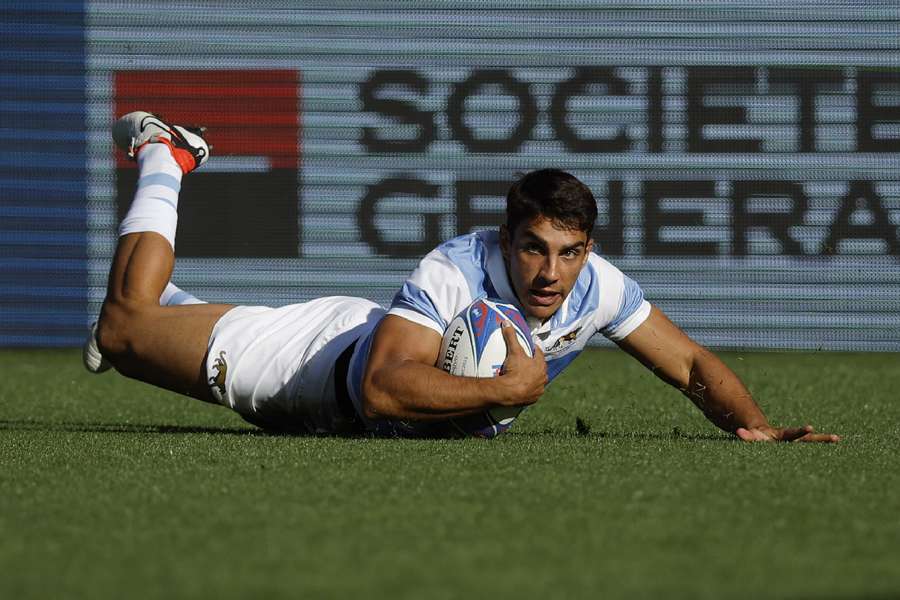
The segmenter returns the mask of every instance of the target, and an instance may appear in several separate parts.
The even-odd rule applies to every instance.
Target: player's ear
[[[586,243],[585,247],[585,251],[583,259],[583,264],[586,263],[593,248],[593,239],[589,236]]]

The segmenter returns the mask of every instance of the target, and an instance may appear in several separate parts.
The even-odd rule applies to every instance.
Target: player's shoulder
[[[611,339],[618,340],[626,336],[649,315],[650,305],[644,298],[643,291],[639,285],[608,260],[592,252],[588,262],[588,267],[593,274],[593,280],[597,282],[596,290],[599,300],[595,309],[596,324],[599,331]]]
[[[499,231],[477,231],[448,240],[441,244],[423,260],[420,269],[430,271],[430,278],[441,276],[455,286],[462,286],[467,289],[470,300],[481,296],[498,297],[496,281],[506,281],[506,269],[499,246]]]
[[[422,259],[411,279],[426,279],[435,284],[445,285],[464,285],[471,290],[473,298],[484,293],[489,293],[494,289],[489,282],[491,278],[489,271],[498,269],[497,264],[499,254],[499,234],[495,231],[478,231],[450,239],[437,246]]]
[[[476,232],[454,238],[439,245],[425,256],[395,296],[390,312],[441,330],[460,311],[477,297],[497,295],[486,271],[492,240],[488,232]],[[430,320],[424,323],[419,315],[423,315]]]
[[[420,267],[428,270],[447,271],[454,271],[464,278],[473,289],[483,287],[483,282],[491,277],[488,272],[492,268],[490,264],[495,262],[500,253],[499,248],[499,234],[495,231],[478,231],[450,239],[440,244],[422,260]]]
[[[499,233],[495,231],[484,231],[477,231],[455,237],[442,243],[436,247],[432,254],[437,253],[444,256],[451,262],[459,266],[468,265],[483,265],[488,252],[499,246]]]
[[[579,277],[581,287],[590,288],[596,293],[602,293],[609,294],[611,290],[620,290],[624,284],[625,277],[622,271],[608,260],[594,252],[590,252],[586,263]]]
[[[617,267],[608,260],[595,252],[591,251],[589,254],[586,268],[590,269],[591,273],[599,275],[608,275],[621,272]]]
[[[589,313],[595,322],[598,329],[604,327],[615,318],[621,307],[626,293],[627,279],[622,271],[605,258],[591,251],[585,265],[580,273],[569,302],[570,310],[585,318]]]

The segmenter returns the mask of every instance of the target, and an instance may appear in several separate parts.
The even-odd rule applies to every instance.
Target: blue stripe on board
[[[80,335],[76,332],[72,332],[67,335],[44,335],[40,333],[30,333],[18,335],[5,333],[0,330],[0,347],[66,347],[79,346],[84,342],[85,336],[84,331]]]
[[[64,114],[72,116],[83,116],[84,112],[84,106],[83,102],[69,102],[59,98],[54,87],[52,96],[41,96],[46,99],[41,101],[17,102],[19,101],[0,100],[0,112],[5,112],[20,113],[32,115],[41,113]],[[84,123],[73,123],[72,125],[83,128]],[[40,91],[47,92],[46,88],[40,88]],[[48,67],[52,68],[52,64]]]
[[[16,306],[4,306],[4,324],[22,329],[29,327],[41,327],[51,324],[65,328],[72,328],[73,321],[80,318],[82,311],[78,310],[57,310],[53,312],[41,311],[41,312],[18,310]]]
[[[57,23],[49,31],[45,22],[8,22],[0,22],[0,35],[4,36],[7,43],[17,43],[20,39],[23,41],[48,40],[58,45],[61,40],[77,42],[83,38],[83,28],[76,25],[66,25]]]
[[[7,273],[18,270],[38,272],[38,271],[49,272],[82,272],[84,267],[82,260],[69,259],[15,258],[8,258],[4,255],[0,260],[0,272]]]
[[[43,47],[29,48],[11,46],[4,48],[4,62],[29,63],[43,64],[52,68],[54,64],[67,65],[74,70],[79,66],[84,70],[84,50],[82,46],[80,53]],[[75,39],[70,45],[75,46]]]
[[[4,307],[0,316],[0,346],[63,346],[80,344],[87,321],[87,221],[86,198],[87,183],[85,74],[86,66],[85,1],[64,0],[35,3],[6,3],[0,19],[0,36],[4,41],[0,61],[0,192],[0,303]]]
[[[44,277],[39,280],[28,282],[32,285],[24,285],[21,281],[14,285],[8,285],[0,286],[0,299],[7,301],[10,299],[22,298],[37,299],[46,298],[52,296],[55,302],[60,301],[64,301],[81,300],[84,295],[79,286],[68,286],[40,285],[43,283],[54,282]],[[45,306],[50,307],[55,306],[48,302]]]
[[[31,22],[51,19],[56,23],[64,23],[68,22],[83,25],[85,8],[83,2],[74,2],[70,0],[41,0],[40,5],[41,10],[35,10],[30,2],[23,5],[11,3],[3,7],[5,21],[18,20]]]
[[[84,241],[84,232],[75,230],[65,231],[42,231],[38,230],[26,231],[13,231],[7,230],[4,222],[4,228],[0,230],[0,244],[10,245],[19,244],[27,245],[30,244],[77,244]]]
[[[51,259],[38,259],[31,258],[20,260],[24,263],[28,262],[32,264],[8,268],[0,263],[0,290],[8,290],[22,283],[22,279],[26,276],[32,281],[40,281],[40,278],[55,285],[76,287],[80,286],[83,280],[83,265],[78,265],[78,268],[68,269],[63,265],[57,267],[47,266],[42,268],[33,264],[39,260],[43,260],[45,264],[50,263]],[[55,258],[51,260],[66,263],[84,262],[71,259],[61,259]]]
[[[57,271],[46,272],[43,276],[47,281],[51,281],[58,286],[71,286],[71,289],[79,290],[84,278],[83,272],[76,272],[62,273]],[[18,285],[23,277],[27,275],[33,280],[40,274],[34,273],[30,273],[23,271],[9,271],[11,272],[0,271],[0,289],[5,293],[10,290],[10,286]],[[2,319],[5,320],[9,315],[5,311]],[[81,292],[77,291],[78,297],[81,298]]]
[[[0,72],[0,97],[7,101],[33,101],[37,102],[43,100],[42,90],[51,87],[55,89],[55,94],[61,101],[78,103],[83,98],[84,90],[81,76],[68,74],[44,74],[33,75],[22,73],[14,73]]]
[[[39,244],[25,245],[9,245],[0,243],[0,254],[24,258],[39,259],[52,259],[56,258],[81,259],[85,267],[81,274],[86,279],[87,252],[85,243],[44,245]],[[87,290],[85,285],[81,291],[87,302]],[[2,316],[0,316],[0,329],[2,329]],[[22,274],[23,278],[28,274]]]
[[[37,230],[48,231],[67,231],[71,229],[72,225],[72,218],[60,218],[35,217],[31,218],[7,218],[3,226],[4,229],[15,229],[21,231],[33,231]]]
[[[26,152],[18,151],[14,153],[0,155],[0,169],[7,168],[42,168],[48,175],[60,169],[77,170],[85,168],[83,149],[77,149],[75,154],[63,153],[57,150],[63,150],[65,146],[57,145],[56,148],[46,148],[56,150],[58,152]],[[66,146],[72,146],[77,144],[73,143]]]
[[[39,88],[46,88],[49,86],[56,88],[68,88],[82,90],[83,78],[74,75],[50,73],[35,73],[31,74],[21,73],[8,73],[4,72],[0,74],[0,89]]]
[[[34,218],[65,219],[69,220],[86,218],[87,209],[86,206],[73,207],[61,206],[35,206],[31,204],[25,205],[13,205],[5,198],[0,206],[0,218],[4,219],[9,218],[29,219]]]
[[[63,181],[44,181],[22,177],[14,179],[12,174],[0,173],[0,195],[14,191],[30,195],[40,202],[41,194],[50,192],[65,196],[70,203],[74,197],[78,197],[83,204],[85,200],[86,188],[86,171],[71,171],[71,177]]]
[[[0,123],[6,126],[14,125],[21,130],[37,129],[42,130],[58,130],[78,132],[84,136],[84,123],[79,120],[83,118],[83,114],[76,112],[67,113],[48,111],[26,111],[0,111]],[[67,103],[71,103],[71,94],[64,94],[60,95],[54,91],[55,94]],[[22,91],[31,94],[38,94],[45,93],[34,89]],[[41,99],[46,99],[45,94]]]
[[[27,151],[31,151],[38,152],[42,150],[46,151],[47,143],[59,144],[68,142],[83,143],[83,131],[73,131],[66,129],[52,129],[36,130],[20,129],[0,128],[0,141],[14,141],[18,144],[36,142],[41,142],[40,146],[35,146],[32,151],[30,147]],[[82,89],[79,93],[83,93]]]

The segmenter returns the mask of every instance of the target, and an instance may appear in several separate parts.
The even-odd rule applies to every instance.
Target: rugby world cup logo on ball
[[[507,320],[513,327],[518,342],[529,356],[533,356],[534,348],[530,330],[521,312],[513,305],[486,299],[477,299],[452,320],[445,332],[439,355],[442,369],[454,375],[468,377],[493,377],[500,374],[507,355],[506,343],[503,337],[501,326]],[[478,414],[453,419],[452,423],[462,434],[480,437],[493,437],[509,428],[516,417],[521,412],[522,407],[495,408]]]

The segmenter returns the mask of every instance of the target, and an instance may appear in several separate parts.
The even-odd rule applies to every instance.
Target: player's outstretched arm
[[[836,435],[815,433],[809,425],[797,428],[782,428],[772,426],[736,374],[711,352],[692,340],[654,306],[647,320],[619,343],[620,347],[635,357],[662,379],[677,388],[693,402],[712,423],[746,441],[780,441],[835,442],[840,440]]]
[[[503,373],[499,377],[481,379],[454,376],[436,367],[442,337],[431,329],[395,315],[388,315],[382,321],[375,332],[362,386],[364,410],[368,418],[385,418],[407,420],[437,420],[474,413],[500,406],[523,406],[536,402],[542,393],[547,382],[546,365],[539,348],[534,358],[528,356],[516,340],[513,329],[507,326],[502,329],[508,352]]]

